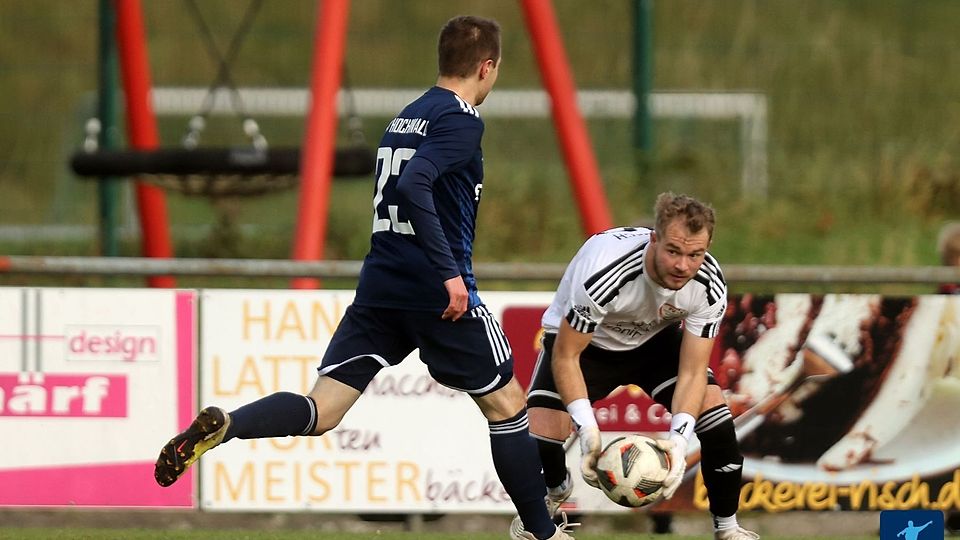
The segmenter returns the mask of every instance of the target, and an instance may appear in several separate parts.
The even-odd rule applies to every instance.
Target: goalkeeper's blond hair
[[[655,230],[658,236],[662,237],[669,223],[678,218],[682,220],[691,233],[697,233],[705,228],[708,233],[708,237],[712,240],[715,224],[715,213],[711,206],[687,195],[665,192],[658,195],[654,206],[655,224]]]

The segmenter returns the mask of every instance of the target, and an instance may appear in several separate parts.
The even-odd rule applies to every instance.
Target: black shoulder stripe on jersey
[[[595,300],[599,306],[603,306],[610,302],[619,294],[619,290],[627,283],[643,273],[642,259],[639,264],[632,268],[629,272],[625,272],[620,275],[614,287],[607,289],[605,294],[600,298]]]
[[[587,291],[590,296],[599,305],[604,305],[612,300],[618,293],[624,284],[641,274],[643,270],[642,257],[638,259],[627,261],[629,264],[622,265],[613,272],[606,274],[601,281],[600,281]]]
[[[713,256],[706,252],[705,257],[705,264],[709,264],[707,265],[720,276],[721,281],[725,281],[719,264]]]
[[[708,255],[698,271],[694,279],[705,287],[707,293],[709,305],[713,305],[726,293],[727,287],[724,279],[715,259]]]
[[[694,280],[700,283],[705,287],[707,294],[708,304],[712,306],[714,304],[720,299],[720,295],[717,291],[715,286],[710,277],[703,272],[698,272],[694,278]]]
[[[717,323],[707,323],[704,327],[701,333],[700,337],[707,338],[712,338],[716,336],[715,329]]]
[[[574,309],[570,309],[565,318],[573,329],[581,333],[594,333],[597,323],[589,320],[581,316]]]
[[[627,282],[643,272],[643,248],[647,243],[643,243],[636,249],[622,256],[592,275],[584,282],[584,287],[589,296],[602,306],[615,297],[621,287]]]
[[[718,283],[714,276],[708,273],[698,272],[696,280],[704,285],[707,290],[709,303],[712,305],[715,302],[726,293],[726,285],[722,283]]]
[[[593,274],[584,282],[584,288],[590,291],[592,287],[607,276],[616,272],[617,267],[623,264],[630,258],[635,256],[636,252],[629,252],[616,259],[606,266]]]
[[[706,272],[718,286],[725,288],[726,286],[725,279],[718,263],[711,255],[706,254],[704,262],[700,269]]]

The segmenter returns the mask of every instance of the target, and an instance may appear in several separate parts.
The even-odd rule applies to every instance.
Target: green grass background
[[[653,3],[654,89],[658,91],[757,91],[769,97],[769,199],[761,203],[745,199],[740,191],[739,127],[733,122],[656,120],[653,155],[635,154],[630,121],[592,119],[588,125],[616,223],[625,224],[647,220],[655,194],[666,189],[691,193],[715,204],[720,222],[712,252],[724,263],[936,265],[935,235],[943,221],[960,217],[960,174],[956,155],[960,136],[960,34],[955,29],[960,3],[949,0],[807,0],[800,2],[754,0],[673,0]],[[96,187],[71,175],[66,159],[79,146],[96,87],[97,1],[4,0],[0,10],[0,224],[96,224]],[[478,261],[566,261],[584,238],[551,121],[489,118],[484,143],[486,175],[476,251]],[[345,70],[351,87],[427,87],[435,80],[435,36],[440,25],[453,14],[472,13],[496,17],[504,27],[504,61],[498,88],[539,88],[540,78],[519,3],[505,0],[366,0],[351,3]],[[585,89],[627,89],[631,88],[633,12],[630,0],[554,1],[576,84]],[[266,0],[233,66],[232,77],[242,86],[307,87],[317,4],[314,0]],[[287,258],[296,218],[296,191],[237,202],[232,213],[236,222],[256,226],[221,236],[174,231],[177,255]],[[152,79],[158,86],[206,86],[216,71],[184,1],[144,1]],[[367,249],[372,182],[368,179],[338,179],[333,189],[325,254],[328,259],[361,259]],[[246,2],[206,0],[199,4],[221,50],[225,50],[242,16]],[[0,244],[6,254],[97,254],[96,240],[24,242],[13,239]],[[218,207],[208,200],[169,195],[170,223],[212,225],[218,220]],[[300,144],[303,120],[262,117],[259,121],[272,144]],[[244,144],[237,117],[215,118],[203,141],[207,144]],[[161,118],[162,144],[175,146],[185,130],[187,118]],[[365,118],[362,127],[373,145],[387,118]],[[136,240],[123,243],[123,254],[139,254]]]
[[[463,533],[420,533],[386,532],[381,534],[363,533],[322,533],[315,531],[235,531],[217,530],[161,531],[138,529],[88,529],[84,530],[70,529],[37,528],[35,529],[0,529],[0,540],[195,540],[303,540],[321,538],[328,540],[351,540],[363,538],[381,540],[407,540],[415,538],[422,540],[460,540],[465,537]],[[695,540],[704,538],[704,536],[606,533],[602,534],[577,534],[577,540]],[[473,540],[501,540],[505,536],[503,532],[485,534],[472,533],[468,536]],[[824,540],[875,540],[877,536],[816,536]],[[798,540],[810,538],[802,536],[765,536],[764,540]]]

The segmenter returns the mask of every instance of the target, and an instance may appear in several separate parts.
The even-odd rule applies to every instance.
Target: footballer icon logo
[[[660,314],[661,318],[665,320],[678,319],[682,318],[688,315],[688,311],[683,309],[678,308],[670,304],[664,304],[660,309]]]
[[[880,540],[944,540],[944,517],[942,511],[922,510],[906,510],[902,511],[890,510],[883,510],[880,516]]]

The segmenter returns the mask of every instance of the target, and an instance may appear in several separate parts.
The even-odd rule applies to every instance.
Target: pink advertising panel
[[[0,506],[91,506],[196,507],[195,483],[191,474],[169,489],[159,488],[153,478],[153,462],[165,439],[192,421],[195,402],[194,368],[196,345],[196,292],[188,291],[105,289],[0,288],[0,433],[10,435],[0,447]]]

